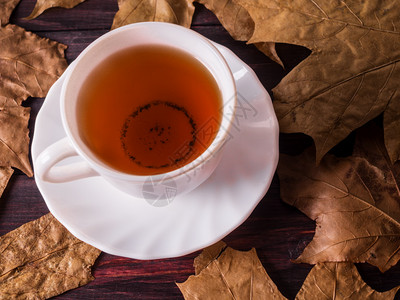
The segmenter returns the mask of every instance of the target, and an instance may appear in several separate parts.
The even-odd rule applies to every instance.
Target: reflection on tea
[[[113,168],[126,173],[138,175],[151,175],[163,173],[177,169],[191,162],[207,149],[216,135],[221,118],[221,109],[222,101],[218,86],[209,70],[197,60],[185,52],[170,47],[153,45],[129,48],[114,54],[97,66],[84,83],[78,99],[78,116],[80,135],[87,145],[101,161]],[[206,126],[212,122],[214,126]],[[207,132],[202,132],[206,128]]]

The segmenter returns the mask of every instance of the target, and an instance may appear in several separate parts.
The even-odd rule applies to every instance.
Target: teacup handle
[[[54,166],[59,162],[67,158],[78,155],[76,151],[67,137],[65,137],[46,148],[37,158],[35,166],[35,175],[41,180],[46,182],[57,183],[67,182],[100,175],[96,171],[92,169],[86,161],[76,162],[66,165]]]

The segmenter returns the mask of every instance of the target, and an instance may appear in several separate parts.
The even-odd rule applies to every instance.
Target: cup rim
[[[142,182],[150,177],[154,183],[170,178],[174,178],[183,175],[204,164],[217,154],[221,149],[232,126],[236,109],[237,96],[235,80],[226,60],[217,48],[207,38],[196,32],[190,29],[174,24],[162,22],[137,22],[139,23],[130,24],[123,26],[108,32],[99,37],[88,45],[78,56],[71,65],[71,68],[67,74],[62,88],[60,101],[61,117],[64,129],[71,142],[78,154],[84,158],[96,171],[109,177],[136,182]],[[229,103],[222,103],[230,107],[230,116],[226,115],[222,112],[222,124],[223,118],[228,118],[228,123],[227,128],[222,128],[221,124],[216,135],[210,145],[195,159],[189,163],[171,171],[152,175],[143,175],[129,174],[115,169],[98,159],[92,152],[86,153],[79,144],[83,142],[80,137],[75,137],[70,129],[66,114],[66,87],[70,82],[76,69],[77,63],[89,55],[92,49],[96,47],[111,36],[121,34],[126,31],[132,30],[143,26],[158,29],[163,27],[169,30],[175,30],[188,33],[206,45],[213,54],[217,56],[220,64],[225,70],[229,77],[224,79],[230,86],[233,95],[228,99]],[[218,134],[223,131],[222,135]]]

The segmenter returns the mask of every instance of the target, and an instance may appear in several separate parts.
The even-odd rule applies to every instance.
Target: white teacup
[[[60,102],[62,122],[67,137],[46,148],[37,158],[35,173],[40,180],[55,183],[77,180],[94,176],[101,176],[118,189],[137,198],[146,198],[147,188],[150,183],[152,193],[157,195],[158,199],[172,196],[167,193],[153,189],[169,187],[173,188],[173,196],[186,193],[194,189],[207,179],[215,169],[221,157],[224,144],[229,136],[229,129],[233,121],[236,102],[236,92],[235,83],[231,72],[224,58],[211,42],[199,34],[183,27],[166,23],[148,22],[129,25],[114,30],[98,38],[83,51],[69,68],[62,89]],[[190,163],[172,171],[155,175],[131,175],[114,169],[99,160],[80,137],[78,120],[76,110],[79,93],[85,80],[94,68],[111,55],[123,49],[142,45],[164,45],[174,47],[189,54],[200,61],[212,74],[219,88],[222,97],[222,105],[221,109],[222,117],[218,132],[209,147],[198,157]],[[58,163],[72,156],[79,156],[83,161],[70,163],[66,161],[58,165]]]

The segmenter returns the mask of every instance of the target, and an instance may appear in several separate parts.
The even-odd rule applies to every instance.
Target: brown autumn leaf
[[[177,24],[189,28],[191,24],[194,11],[193,0],[118,0],[119,9],[114,18],[111,30],[128,24],[139,22],[152,21],[167,22]]]
[[[318,168],[315,164],[313,151],[307,151],[296,157],[281,155],[278,171],[281,188],[281,197],[287,203],[296,207],[316,222],[316,231],[313,239],[296,261],[313,264],[326,261],[337,262],[349,261],[354,262],[367,262],[376,266],[383,272],[397,263],[400,257],[400,162],[392,165],[384,147],[383,141],[379,141],[378,135],[368,127],[358,137],[355,154],[348,158],[337,158],[331,155],[325,156]]]
[[[234,39],[241,41],[247,41],[253,36],[255,25],[253,20],[245,8],[233,0],[213,1],[215,0],[195,0],[204,5],[208,9],[214,13],[224,27]],[[267,41],[265,42],[255,43],[255,46],[272,60],[284,67],[284,66],[276,51],[274,42]]]
[[[8,21],[12,11],[19,1],[3,1],[0,10],[2,17],[0,31],[0,155],[0,166],[5,167],[13,166],[19,168],[29,176],[33,175],[28,156],[29,150],[28,122],[30,109],[18,105],[29,96],[44,97],[50,87],[59,77],[67,67],[67,63],[64,57],[66,46],[50,40],[46,38],[42,38],[17,26],[9,24],[5,25]]]
[[[194,260],[195,275],[199,275],[201,271],[208,266],[210,262],[219,257],[220,254],[224,251],[227,246],[225,242],[221,241],[218,242],[204,249],[203,250]]]
[[[13,10],[20,1],[21,0],[0,0],[0,26],[4,26],[9,23],[9,19]]]
[[[20,106],[12,99],[0,96],[0,166],[7,167],[17,167],[27,175],[31,177],[33,173],[28,156],[29,152],[29,134],[28,125],[30,114],[30,108]]]
[[[356,299],[385,300],[394,299],[396,293],[400,287],[396,287],[386,292],[378,292],[369,287],[362,279],[355,266],[351,263],[319,263],[310,271],[295,299],[300,300],[341,299]]]
[[[193,299],[201,300],[202,299],[212,300],[235,299],[286,299],[281,294],[263,267],[257,256],[255,249],[245,252],[235,250],[229,247],[225,248],[223,244],[217,244],[217,246],[210,250],[205,250],[207,254],[204,254],[199,265],[203,267],[199,274],[190,276],[184,283],[176,283],[186,300]],[[215,256],[221,249],[225,249],[219,255]],[[208,257],[213,261],[206,263]]]
[[[42,38],[17,26],[10,24],[0,28],[0,72],[1,76],[0,85],[0,96],[13,99],[19,104],[29,96],[38,97],[44,97],[51,86],[59,77],[67,67],[67,63],[64,56],[65,45],[50,40],[46,38]]]
[[[33,10],[29,16],[25,18],[29,20],[36,18],[46,10],[50,8],[57,7],[68,8],[72,8],[81,3],[85,1],[86,0],[37,0],[37,1]]]
[[[255,23],[254,33],[249,43],[270,42],[290,43],[304,46],[312,50],[311,55],[290,72],[273,91],[275,100],[274,104],[282,132],[302,132],[309,135],[314,139],[317,151],[316,156],[318,162],[334,146],[354,130],[384,112],[385,132],[385,143],[392,162],[400,159],[400,126],[399,107],[400,95],[399,91],[400,73],[399,63],[400,57],[400,12],[397,0],[347,1],[298,0],[290,1],[254,0],[235,0],[247,10]]]
[[[13,173],[13,169],[8,167],[0,167],[0,198],[2,195],[4,190],[7,185],[10,178]]]
[[[53,297],[66,291],[86,284],[94,279],[91,273],[91,268],[101,251],[85,243],[72,236],[50,213],[34,221],[27,223],[3,236],[0,239],[0,299],[43,299]]]

